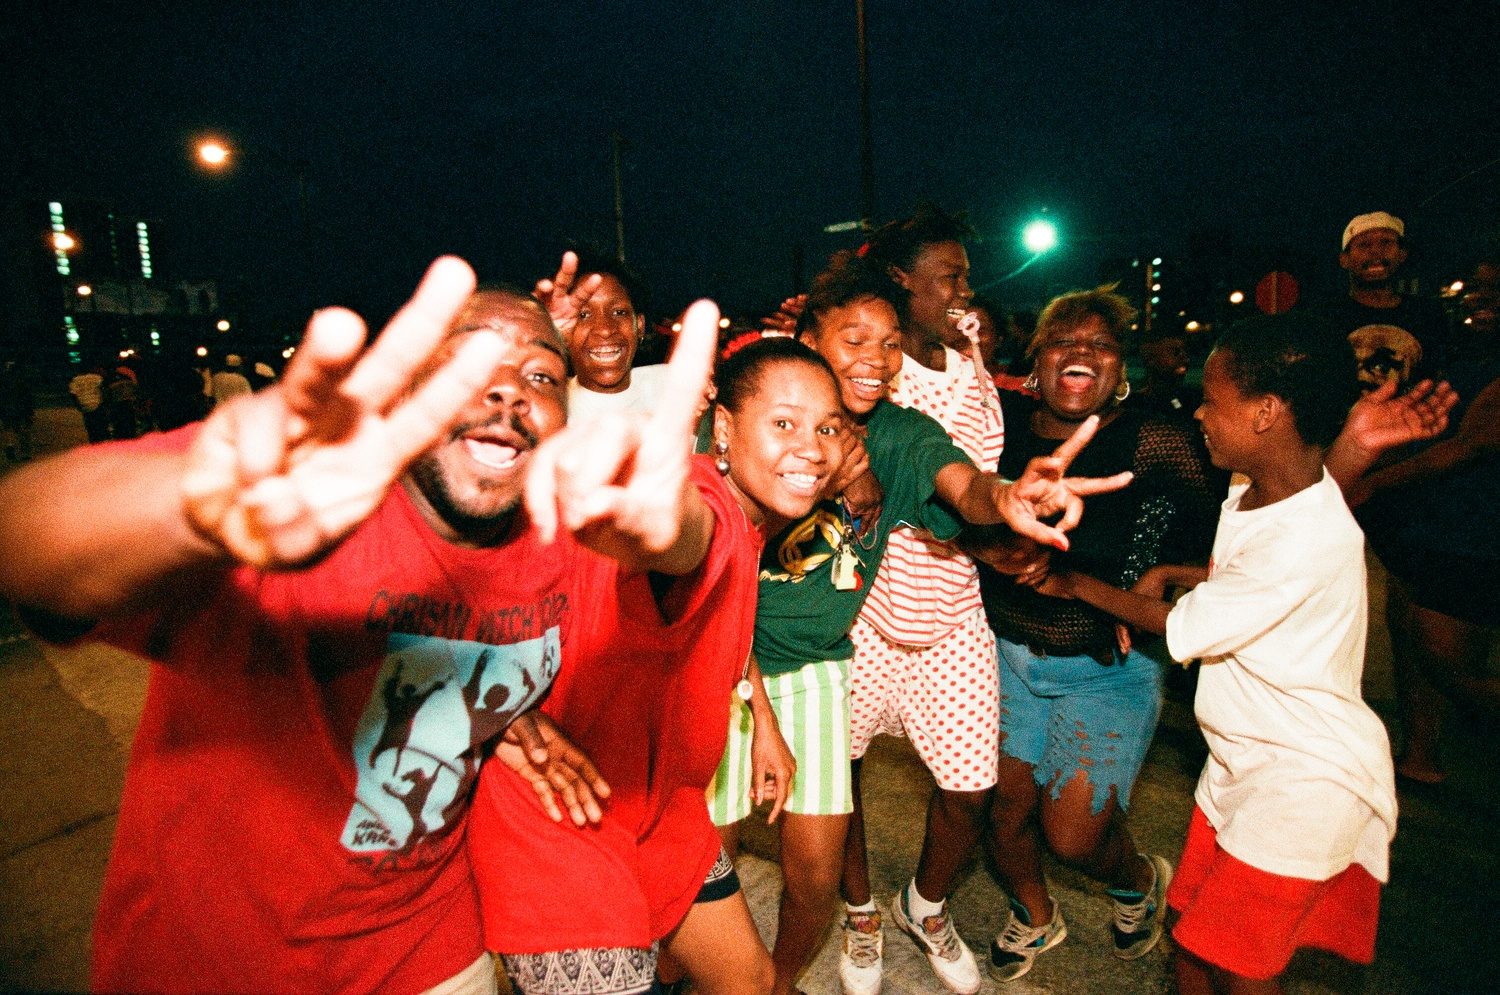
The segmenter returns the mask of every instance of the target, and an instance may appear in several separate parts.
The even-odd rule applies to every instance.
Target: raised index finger
[[[475,284],[474,273],[464,261],[452,256],[439,258],[429,268],[412,297],[392,319],[352,371],[346,383],[345,393],[371,409],[382,411],[408,391],[431,357],[447,338],[449,323],[471,295]]]
[[[1064,474],[1071,463],[1093,437],[1098,428],[1099,420],[1098,415],[1091,415],[1053,452],[1053,458],[1059,462],[1059,473]]]
[[[683,318],[682,327],[665,372],[665,388],[650,422],[653,430],[660,430],[662,438],[679,439],[692,435],[696,429],[699,404],[710,378],[717,345],[719,310],[713,302],[705,299],[692,304]]]

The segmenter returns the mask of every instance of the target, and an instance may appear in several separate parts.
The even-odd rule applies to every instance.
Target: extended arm
[[[1325,464],[1330,474],[1347,494],[1355,483],[1372,468],[1384,453],[1399,446],[1437,436],[1447,427],[1449,413],[1458,400],[1457,395],[1448,384],[1424,380],[1402,395],[1395,396],[1396,384],[1392,380],[1364,397],[1352,408],[1342,431],[1325,455]],[[1493,412],[1497,399],[1492,397],[1489,402]]]
[[[112,447],[81,448],[0,480],[0,593],[21,605],[77,620],[96,619],[170,588],[172,579],[193,568],[247,564],[269,569],[297,567],[327,552],[368,516],[406,465],[435,440],[473,395],[485,386],[499,358],[499,344],[491,333],[476,333],[449,360],[424,377],[428,361],[446,338],[448,322],[473,288],[473,274],[461,260],[443,259],[433,265],[414,296],[367,351],[364,324],[350,312],[332,308],[316,314],[282,382],[258,394],[241,398],[215,411],[184,453],[152,453]]]
[[[1083,514],[1083,496],[1116,490],[1127,485],[1133,477],[1128,471],[1105,478],[1066,477],[1067,467],[1098,430],[1098,418],[1091,416],[1049,456],[1031,459],[1021,477],[1012,483],[993,473],[983,473],[969,463],[953,463],[942,468],[935,477],[935,491],[969,523],[979,525],[1006,523],[1012,530],[1039,543],[1066,550],[1069,543],[1064,533],[1077,524]],[[1044,525],[1041,519],[1058,514],[1062,516],[1056,526]]]
[[[1157,634],[1164,634],[1171,605],[1161,600],[1142,594],[1126,591],[1084,574],[1068,572],[1050,575],[1038,590],[1057,596],[1077,598],[1137,628]]]
[[[1482,389],[1465,411],[1456,433],[1407,458],[1382,467],[1353,482],[1346,490],[1346,496],[1351,506],[1356,506],[1374,493],[1432,478],[1463,465],[1479,457],[1500,451],[1500,381],[1494,381]]]

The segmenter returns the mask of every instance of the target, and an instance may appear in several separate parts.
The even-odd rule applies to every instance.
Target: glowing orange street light
[[[231,328],[231,323],[226,319],[221,319],[216,322],[216,329],[221,332],[226,332]]]
[[[62,252],[67,252],[75,248],[78,244],[76,239],[71,235],[64,231],[57,231],[52,234],[51,239],[54,248]]]
[[[1230,294],[1228,299],[1231,304],[1240,304],[1246,299],[1243,291],[1235,290]]]
[[[81,297],[90,297],[93,293],[93,289],[91,285],[87,284],[79,284],[76,289],[76,293]]]
[[[230,157],[230,149],[223,143],[213,138],[199,143],[197,147],[197,155],[200,160],[211,167],[218,167],[224,165]]]

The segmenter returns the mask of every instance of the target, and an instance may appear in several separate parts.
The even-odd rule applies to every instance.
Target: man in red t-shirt
[[[137,650],[153,660],[147,703],[131,757],[111,863],[96,923],[94,987],[116,991],[495,991],[462,831],[482,753],[505,731],[498,753],[533,786],[554,819],[562,819],[558,794],[576,824],[600,818],[595,796],[609,791],[593,768],[542,719],[511,722],[541,697],[588,628],[587,597],[620,574],[691,575],[708,556],[714,515],[689,477],[686,439],[711,359],[717,316],[702,308],[670,368],[689,403],[660,410],[639,434],[609,439],[614,477],[555,465],[555,511],[566,531],[553,543],[518,505],[535,450],[564,424],[567,368],[563,344],[542,308],[520,291],[473,291],[473,274],[458,260],[439,260],[409,303],[367,351],[359,319],[337,308],[318,313],[280,384],[225,405],[200,427],[73,451],[0,480],[0,591],[55,639],[91,635]],[[612,483],[609,510],[587,502]]]

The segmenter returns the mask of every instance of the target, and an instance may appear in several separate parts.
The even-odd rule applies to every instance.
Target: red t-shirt
[[[528,528],[496,548],[477,550],[447,544],[430,529],[399,484],[365,523],[321,563],[304,571],[266,574],[246,567],[214,574],[159,611],[102,626],[98,635],[153,659],[145,709],[129,764],[113,852],[95,925],[93,985],[105,991],[419,992],[461,971],[483,952],[477,896],[462,835],[482,745],[543,694],[575,639],[593,591],[611,586],[617,566],[565,539],[544,547]],[[184,447],[193,429],[126,444],[142,450]]]
[[[596,947],[644,947],[670,932],[685,917],[720,849],[719,839],[708,818],[705,792],[726,746],[730,698],[747,660],[753,634],[760,533],[753,529],[707,457],[696,457],[692,477],[715,514],[714,537],[705,563],[672,593],[675,620],[665,625],[645,576],[611,577],[590,595],[590,609],[565,647],[566,664],[543,708],[592,759],[612,788],[602,825],[585,829],[550,821],[527,783],[503,765],[492,762],[484,766],[469,825],[470,851],[482,898],[486,946],[499,952],[521,953]]]

